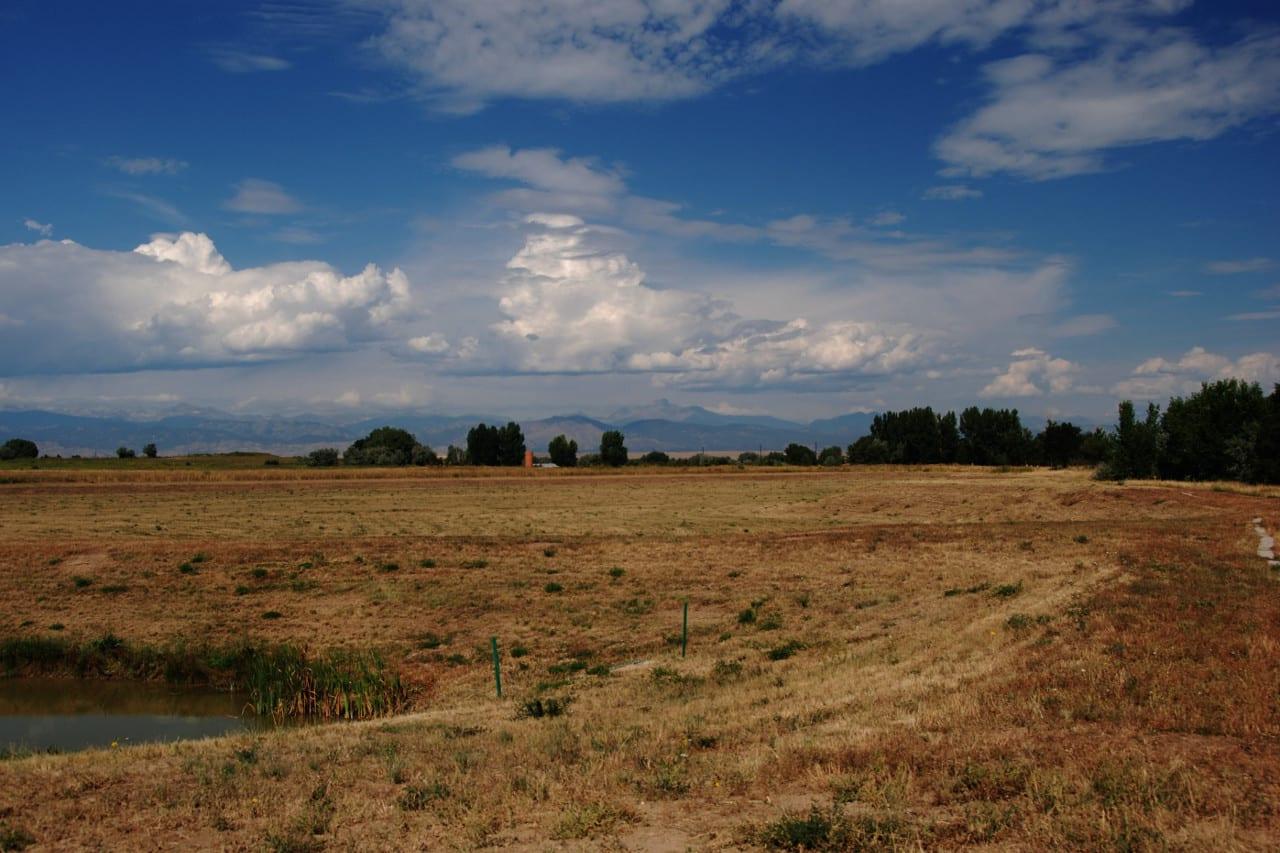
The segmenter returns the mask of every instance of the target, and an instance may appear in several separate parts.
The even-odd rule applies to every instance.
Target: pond
[[[0,678],[0,754],[12,751],[73,751],[87,748],[200,738],[270,728],[274,723],[245,710],[247,695],[160,684],[80,679],[30,678]]]

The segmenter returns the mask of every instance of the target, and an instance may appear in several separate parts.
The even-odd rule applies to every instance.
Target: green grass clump
[[[450,789],[442,783],[436,782],[431,784],[419,785],[410,785],[405,788],[398,801],[399,807],[405,811],[420,811],[425,809],[433,802],[446,799],[450,796]]]
[[[255,567],[251,572],[251,576],[257,580],[262,580],[268,577],[269,573],[267,569],[262,567]]]
[[[94,584],[94,579],[82,576],[75,576],[73,579],[73,584],[76,589],[82,589]]]
[[[783,619],[780,613],[776,611],[771,611],[757,621],[757,626],[760,630],[765,631],[776,630],[782,627],[783,623]]]
[[[430,558],[425,558],[419,561],[419,566],[422,568],[435,568],[437,564],[435,560]]]
[[[265,620],[277,620],[283,617],[283,615],[280,611],[270,610],[262,613],[261,618]]]
[[[179,567],[180,573],[189,575],[195,573],[195,566],[190,562],[184,562]]]
[[[398,675],[391,672],[379,654],[342,649],[333,650],[314,658],[295,646],[282,645],[258,651],[248,661],[244,678],[255,710],[260,715],[281,718],[359,719],[377,717],[397,712],[407,705],[407,693]]]
[[[6,822],[0,822],[0,851],[22,851],[36,843],[35,837],[20,827],[11,825]]]
[[[424,649],[435,649],[447,643],[448,639],[441,637],[433,632],[429,632],[422,635],[418,640],[418,647]]]
[[[944,597],[951,597],[963,594],[976,594],[985,591],[990,588],[990,583],[984,582],[965,588],[952,588],[944,591]]]
[[[620,567],[615,566],[615,567],[610,568],[608,573],[610,577],[616,580],[624,576],[626,571]]]
[[[549,582],[544,587],[544,591],[551,594],[559,593],[563,591],[564,587],[560,584],[556,582]]]
[[[992,591],[992,595],[1001,598],[1010,598],[1015,596],[1022,592],[1024,584],[1020,581],[1015,584],[1002,584],[995,587]]]
[[[567,697],[563,698],[548,697],[532,699],[522,702],[517,707],[517,718],[539,719],[562,716],[566,711],[571,699]]]
[[[772,661],[779,661],[787,659],[791,657],[797,652],[805,648],[805,645],[795,640],[790,640],[780,645],[770,648],[767,652],[768,659]]]
[[[487,560],[483,559],[477,559],[473,560],[465,561],[461,563],[461,567],[467,569],[481,569],[486,568],[489,564]]]
[[[908,825],[896,815],[864,814],[852,819],[845,816],[838,808],[822,809],[815,805],[807,814],[787,813],[777,820],[759,829],[755,834],[755,840],[763,847],[774,850],[817,851],[866,851],[899,849],[909,844],[911,837]]]
[[[648,598],[633,598],[623,602],[620,606],[623,612],[631,616],[640,616],[649,613],[653,608],[654,603],[652,599]]]
[[[108,584],[101,587],[101,592],[108,595],[121,594],[128,591],[128,586],[123,584]]]
[[[807,815],[786,814],[761,829],[756,839],[763,847],[779,850],[817,851],[832,851],[849,849],[849,831],[843,815],[834,809],[824,810],[814,806]]]

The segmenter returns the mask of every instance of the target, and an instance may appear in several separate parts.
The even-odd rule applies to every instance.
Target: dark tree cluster
[[[519,424],[511,422],[502,427],[488,425],[482,422],[471,429],[467,436],[466,459],[472,465],[513,467],[523,465],[526,448],[523,433]]]
[[[1269,483],[1280,483],[1280,384],[1266,396],[1259,385],[1234,378],[1203,384],[1200,390],[1187,397],[1173,397],[1163,414],[1151,403],[1141,419],[1130,400],[1119,405],[1118,421],[1107,459],[1098,476],[1115,479],[1157,477],[1179,480],[1234,480]]]
[[[39,456],[38,446],[30,440],[19,438],[13,438],[0,445],[0,460],[35,459]]]
[[[396,427],[384,426],[373,430],[364,438],[358,439],[349,446],[342,458],[344,464],[378,466],[430,465],[439,464],[439,458],[430,447],[420,444],[411,432]],[[336,450],[328,447],[314,452],[308,458],[308,464],[320,467],[336,464]]]
[[[600,463],[613,467],[618,467],[626,464],[628,460],[628,454],[623,433],[616,430],[611,430],[603,433],[600,446]]]
[[[1109,451],[1109,439],[1100,429],[1087,434],[1073,424],[1050,421],[1039,435],[1034,435],[1022,425],[1017,409],[965,408],[958,417],[954,412],[936,413],[930,406],[877,415],[873,420],[869,434],[852,443],[847,450],[847,461],[852,464],[913,464],[1048,465],[1060,467],[1078,464],[1096,464],[1104,459]]]
[[[575,467],[578,462],[578,443],[562,434],[552,439],[548,446],[548,454],[551,462],[560,467]]]

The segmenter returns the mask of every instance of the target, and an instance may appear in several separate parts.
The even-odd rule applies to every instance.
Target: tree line
[[[868,434],[847,445],[820,449],[793,442],[781,451],[740,453],[736,457],[700,454],[680,460],[660,451],[648,452],[635,461],[652,465],[762,465],[823,466],[889,464],[960,464],[1010,466],[1093,466],[1101,479],[1158,478],[1177,480],[1236,480],[1260,483],[1280,483],[1280,384],[1268,396],[1257,383],[1228,379],[1207,383],[1187,397],[1174,396],[1164,410],[1150,403],[1141,417],[1131,400],[1120,402],[1116,427],[1085,430],[1071,422],[1050,420],[1038,434],[1022,425],[1018,410],[969,407],[958,413],[919,407],[875,415]],[[305,463],[319,468],[341,464],[386,466],[437,465],[522,466],[528,448],[520,425],[513,421],[503,426],[480,423],[469,429],[464,447],[449,445],[443,457],[405,429],[384,425],[352,443],[343,453],[333,447],[314,450],[304,458]],[[622,466],[630,462],[623,433],[614,429],[603,434],[597,452],[580,455],[577,441],[561,434],[551,440],[542,459],[562,468],[584,465]],[[40,455],[35,442],[15,437],[0,445],[0,460],[36,459]],[[135,451],[121,446],[117,453],[122,459],[136,456]],[[157,456],[155,444],[143,448],[144,456]]]
[[[449,445],[443,457],[429,446],[422,444],[407,430],[390,426],[380,427],[354,442],[342,453],[336,448],[323,448],[313,451],[304,458],[307,464],[316,467],[328,467],[340,464],[387,466],[467,465],[516,467],[524,464],[527,448],[521,425],[513,421],[502,426],[479,423],[468,431],[465,447]],[[548,447],[548,460],[560,468],[596,464],[617,467],[629,462],[623,434],[613,429],[602,434],[598,454],[579,457],[577,442],[562,434],[552,439]]]

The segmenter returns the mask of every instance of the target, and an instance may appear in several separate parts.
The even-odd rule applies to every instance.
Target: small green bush
[[[419,811],[425,809],[434,801],[446,799],[450,796],[450,789],[442,783],[437,782],[425,785],[408,785],[398,800],[399,807],[405,811]]]
[[[36,840],[30,833],[19,827],[13,826],[5,822],[0,822],[0,851],[22,851],[35,844]]]
[[[1020,581],[1015,584],[1002,584],[995,587],[992,592],[994,596],[1002,598],[1010,598],[1015,596],[1022,592],[1024,584]]]
[[[541,719],[560,716],[567,712],[567,707],[571,700],[569,697],[562,698],[546,697],[524,701],[517,706],[517,718]]]
[[[791,657],[797,652],[805,648],[805,645],[795,640],[790,640],[783,644],[770,648],[767,652],[768,659],[772,661],[779,661],[787,659]]]

